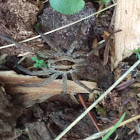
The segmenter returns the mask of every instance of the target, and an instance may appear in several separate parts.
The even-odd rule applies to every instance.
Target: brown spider
[[[44,80],[45,81],[39,84],[27,85],[25,85],[23,86],[36,87],[42,86],[51,82],[57,78],[61,75],[62,76],[63,84],[63,93],[67,93],[67,80],[68,74],[70,74],[73,81],[85,89],[90,93],[93,92],[93,89],[88,88],[88,87],[77,79],[76,73],[78,73],[78,69],[79,67],[83,67],[85,64],[85,60],[88,55],[89,54],[84,54],[78,51],[74,53],[75,45],[73,44],[70,46],[68,50],[64,52],[62,49],[58,48],[47,38],[37,29],[36,29],[46,43],[50,46],[51,50],[48,51],[43,53],[39,53],[39,57],[44,59],[45,57],[45,62],[47,62],[47,64],[48,68],[42,68],[42,70],[40,71],[31,71],[17,64],[16,65],[18,69],[29,75],[42,76],[48,76],[48,78]],[[9,42],[21,47],[22,45],[4,36],[0,35],[1,38],[4,39]]]

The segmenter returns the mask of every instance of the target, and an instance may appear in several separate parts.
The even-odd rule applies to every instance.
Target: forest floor
[[[139,59],[134,54],[120,62],[115,68],[114,63],[114,53],[115,55],[114,42],[114,7],[82,21],[57,31],[53,31],[58,28],[74,22],[98,11],[101,4],[88,0],[83,10],[75,15],[63,15],[53,10],[50,6],[48,2],[43,3],[39,3],[35,0],[8,0],[0,0],[0,35],[8,37],[0,39],[0,125],[0,140],[50,140],[55,138],[64,130],[88,107],[94,102],[118,79]],[[90,111],[90,115],[87,115],[68,132],[61,140],[81,140],[93,134],[104,130],[114,125],[120,119],[124,112],[126,112],[125,120],[129,119],[135,116],[139,115],[140,109],[140,64],[117,86],[97,105]],[[138,140],[140,132],[139,120],[135,120],[119,128],[110,136],[109,140]],[[15,43],[14,41],[21,43],[11,46],[7,44],[11,43]],[[48,33],[43,36],[42,33]],[[5,41],[10,38],[11,41]],[[109,6],[114,2],[110,2]],[[49,33],[49,30],[54,32]],[[33,39],[27,40],[29,38]]]

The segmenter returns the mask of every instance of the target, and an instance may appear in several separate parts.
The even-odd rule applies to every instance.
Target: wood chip
[[[40,87],[29,87],[19,86],[16,84],[27,84],[25,85],[31,84],[35,84],[40,83],[44,81],[44,79],[39,78],[35,76],[31,76],[19,75],[17,74],[13,71],[1,71],[0,74],[0,83],[4,84],[6,89],[9,94],[20,95],[21,95],[21,98],[23,98],[23,101],[26,106],[30,106],[30,102],[33,101],[41,102],[45,100],[54,95],[62,93],[62,80],[55,80],[52,82],[44,86]],[[78,85],[74,82],[70,80],[67,80],[67,93],[70,94],[71,92],[78,93],[89,93],[85,89]],[[88,87],[92,89],[95,88],[97,88],[97,84],[93,82],[81,81],[83,83]]]
[[[122,31],[122,32],[115,34],[115,47],[116,61],[120,62],[122,60],[127,57],[129,57],[132,53],[134,49],[138,49],[140,46],[140,0],[121,0],[117,0],[116,14],[115,17],[115,31],[121,29]]]

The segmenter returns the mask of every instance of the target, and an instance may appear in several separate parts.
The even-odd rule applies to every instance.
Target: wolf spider
[[[34,87],[38,87],[42,86],[51,82],[60,76],[62,76],[63,93],[67,94],[67,80],[68,74],[70,74],[73,81],[85,89],[90,93],[94,92],[93,91],[93,89],[88,88],[88,87],[77,79],[76,73],[78,73],[78,67],[82,67],[85,65],[85,61],[88,54],[84,54],[79,52],[78,51],[74,53],[75,46],[73,45],[71,45],[67,51],[63,51],[62,49],[58,48],[45,36],[37,29],[36,29],[37,31],[45,42],[50,46],[51,50],[43,54],[41,53],[39,54],[40,58],[46,59],[45,62],[47,61],[48,68],[40,68],[43,70],[37,71],[31,71],[27,69],[16,63],[17,68],[25,73],[29,75],[40,76],[48,76],[48,78],[44,80],[45,81],[39,84],[35,84],[25,85],[23,86]],[[1,38],[9,42],[21,47],[22,45],[4,36],[0,35]]]

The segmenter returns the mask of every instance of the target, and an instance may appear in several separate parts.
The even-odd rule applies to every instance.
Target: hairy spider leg
[[[4,39],[5,40],[10,43],[14,44],[19,47],[23,48],[24,46],[13,40],[5,36],[1,35],[0,34],[0,38]]]
[[[25,68],[20,65],[16,64],[16,67],[21,71],[29,75],[34,76],[47,76],[53,73],[51,70],[44,70],[44,68],[42,72],[42,70],[40,71],[35,72],[37,71],[31,71]]]
[[[67,92],[67,73],[63,73],[62,78],[63,82],[62,87],[63,85],[63,93],[66,94]]]
[[[45,79],[42,83],[35,84],[21,85],[19,86],[30,87],[40,87],[50,83],[56,79],[60,74],[61,73],[56,73],[52,74],[49,78]]]
[[[95,90],[93,88],[93,90],[89,88],[84,84],[78,80],[77,79],[77,75],[76,77],[75,73],[71,73],[72,80],[80,86],[87,90],[90,94],[91,93]]]
[[[75,44],[72,43],[69,48],[66,54],[69,55],[71,55],[73,52],[75,48]]]
[[[72,58],[74,58],[74,59],[79,57],[83,57],[81,58],[86,57],[89,55],[85,54],[85,52],[81,51],[77,52],[76,52],[72,54]]]
[[[38,33],[42,38],[51,48],[52,49],[56,52],[60,54],[61,55],[63,53],[61,49],[56,47],[55,44],[46,37],[45,36],[39,29],[35,28]]]

